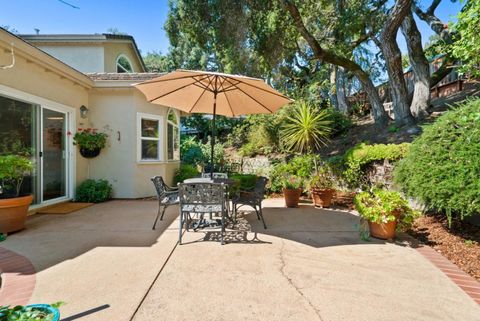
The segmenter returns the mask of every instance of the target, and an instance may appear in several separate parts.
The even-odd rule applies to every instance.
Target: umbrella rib
[[[228,104],[232,113],[232,117],[236,115],[235,114],[233,110],[232,106],[228,97],[226,93],[227,92],[223,92],[223,93],[225,96]]]
[[[182,79],[191,78],[195,79],[195,77],[202,76],[202,74],[198,75],[194,75],[182,76],[177,78],[161,79],[157,79],[166,76],[160,76],[160,77],[149,80],[139,84],[140,85],[145,84],[149,84],[159,82],[169,81],[178,80]]]
[[[192,106],[188,112],[188,113],[192,113],[191,112],[201,98],[206,91],[207,91],[208,87],[212,81],[210,78],[210,81],[207,87],[203,88],[204,89],[198,98]],[[197,85],[196,83],[195,85]]]
[[[263,104],[246,92],[244,91],[240,88],[235,85],[234,85],[237,89],[253,100],[267,110],[271,113],[273,113],[273,111],[268,108]]]
[[[238,83],[234,85],[238,88],[236,85],[238,85],[240,83],[244,84],[251,87],[258,89],[271,94],[277,96],[290,100],[289,98],[282,94],[274,92],[269,91],[263,88],[258,87],[254,85],[244,82],[238,79],[232,78],[233,79],[234,79],[239,82]]]
[[[206,78],[208,78],[208,76],[201,79],[197,80],[193,83],[188,84],[175,89],[169,92],[159,96],[153,99],[149,100],[149,102],[153,102],[153,101],[161,98],[171,94],[182,89],[191,85],[194,85],[199,82]],[[194,77],[193,79],[195,79]]]

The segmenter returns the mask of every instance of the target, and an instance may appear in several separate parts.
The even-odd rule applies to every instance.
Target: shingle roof
[[[86,73],[86,75],[95,81],[105,80],[106,81],[144,81],[149,80],[163,75],[166,73]]]

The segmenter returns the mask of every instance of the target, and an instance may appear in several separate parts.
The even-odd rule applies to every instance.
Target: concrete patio
[[[151,230],[157,203],[153,201],[110,201],[67,215],[37,215],[29,218],[28,229],[10,236],[0,246],[25,256],[32,262],[37,272],[35,288],[30,303],[65,301],[61,309],[63,320],[134,320],[138,321],[177,320],[409,320],[480,320],[480,307],[444,274],[414,249],[400,242],[396,244],[378,241],[363,242],[359,238],[357,230],[358,217],[348,212],[315,209],[306,205],[298,209],[285,209],[281,200],[266,200],[264,214],[268,229],[264,230],[252,213],[241,220],[237,230],[228,234],[229,244],[222,246],[214,240],[219,236],[213,231],[186,232],[184,238],[186,244],[177,247],[178,229],[176,208],[169,208],[165,219],[155,231]]]

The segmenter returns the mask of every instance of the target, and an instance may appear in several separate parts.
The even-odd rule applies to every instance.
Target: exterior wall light
[[[86,106],[82,105],[80,108],[80,114],[81,118],[85,119],[86,118],[87,118],[89,110]]]

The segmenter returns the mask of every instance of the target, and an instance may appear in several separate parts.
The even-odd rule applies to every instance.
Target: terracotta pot
[[[83,148],[80,148],[80,154],[85,158],[92,158],[97,157],[100,153],[101,149],[99,148],[98,148],[91,150]]]
[[[352,208],[354,207],[354,203],[353,201],[356,194],[355,192],[346,192],[336,191],[335,195],[334,193],[333,203],[336,205],[344,206],[345,207]]]
[[[372,222],[368,222],[369,226],[370,234],[373,237],[381,239],[391,239],[395,238],[395,232],[397,223],[396,219],[395,221],[391,221],[387,223],[380,223],[380,224]]]
[[[284,199],[285,197],[285,202],[287,207],[298,207],[298,205],[300,197],[302,190],[303,189],[299,188],[297,189],[283,189]]]
[[[16,231],[20,230],[24,228],[29,206],[32,202],[33,198],[32,194],[27,196],[5,199],[0,199],[0,233],[7,233]]]
[[[335,193],[335,189],[326,189],[313,188],[311,191],[312,199],[315,207],[320,207],[322,208],[331,206],[332,200]]]

